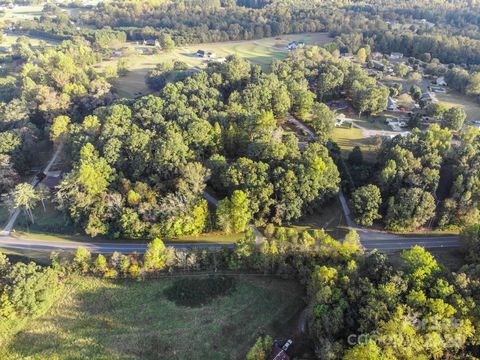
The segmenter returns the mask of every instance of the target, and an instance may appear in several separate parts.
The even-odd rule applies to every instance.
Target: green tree
[[[167,265],[168,259],[168,250],[162,240],[157,238],[150,242],[147,246],[144,256],[144,269],[147,271],[156,271],[164,269]]]
[[[249,351],[246,356],[246,360],[267,360],[267,358],[270,352],[273,345],[273,339],[269,336],[268,335],[264,337],[259,337],[254,345]]]
[[[108,263],[104,255],[100,254],[99,253],[93,264],[93,271],[100,274],[104,274],[108,269]]]
[[[467,87],[467,93],[470,95],[476,96],[480,95],[480,72],[475,72],[474,74],[470,76],[469,83]]]
[[[346,352],[342,360],[388,360],[383,355],[382,357],[382,352],[378,345],[372,340],[368,340],[367,342],[358,344]]]
[[[398,63],[394,66],[394,70],[397,75],[402,78],[406,76],[409,70],[408,66],[403,63]]]
[[[363,164],[363,154],[361,149],[359,146],[355,146],[350,153],[348,157],[348,160],[350,164],[357,166],[359,166]]]
[[[356,55],[358,63],[364,64],[366,62],[367,58],[367,52],[365,48],[360,48],[357,53]]]
[[[457,131],[461,129],[467,117],[465,110],[461,108],[456,107],[452,107],[445,112],[443,116],[442,123],[442,127],[451,129],[452,130]]]
[[[55,143],[57,143],[63,141],[67,135],[68,135],[71,121],[69,117],[67,116],[61,115],[63,116],[57,116],[53,121],[50,131],[50,139]]]
[[[466,255],[466,259],[471,262],[480,263],[480,224],[475,224],[466,227],[462,230],[460,240],[464,254]]]
[[[387,227],[392,230],[401,231],[409,231],[414,230],[423,225],[434,216],[436,207],[435,200],[431,194],[419,188],[402,188],[395,197],[391,197],[388,202],[387,214],[385,220]]]
[[[380,190],[377,186],[372,184],[368,184],[357,189],[352,193],[352,201],[353,212],[355,217],[355,221],[359,224],[363,226],[371,226],[375,220],[380,219],[379,209],[382,202],[382,199]]]
[[[237,233],[245,231],[247,229],[248,225],[252,218],[252,214],[250,206],[250,202],[245,192],[236,189],[233,193],[230,199],[226,198],[220,201],[217,208],[217,221],[221,228],[227,233]]]
[[[32,211],[40,200],[40,195],[31,184],[27,183],[19,183],[12,192],[11,196],[13,208],[21,208],[30,219],[32,223],[34,223],[34,219]]]
[[[429,287],[430,282],[433,280],[433,276],[440,271],[440,267],[433,255],[420,246],[417,245],[412,248],[403,252],[401,256],[402,260],[404,261],[407,274],[414,286],[422,288]]]
[[[82,246],[81,246],[77,248],[74,259],[73,261],[79,271],[83,272],[88,272],[90,265],[92,255],[88,249]]]
[[[356,252],[362,248],[361,241],[360,237],[357,231],[353,230],[350,230],[345,237],[344,241],[343,242],[344,246],[352,253]]]
[[[312,115],[311,124],[314,129],[317,136],[322,142],[326,142],[335,126],[336,120],[336,113],[329,108],[326,104],[320,103],[315,103],[312,109]]]
[[[167,51],[170,51],[174,49],[175,45],[175,43],[170,34],[164,33],[163,32],[160,36],[159,40],[161,48]]]

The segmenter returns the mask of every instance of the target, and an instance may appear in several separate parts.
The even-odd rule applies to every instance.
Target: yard
[[[332,133],[332,139],[338,144],[341,149],[344,156],[347,157],[352,150],[355,146],[359,146],[363,153],[365,160],[370,161],[375,161],[376,155],[376,150],[373,142],[374,138],[365,137],[363,130],[355,127],[350,128],[346,127],[335,127]]]
[[[473,98],[469,96],[460,94],[453,91],[445,94],[439,93],[435,94],[440,103],[444,104],[450,107],[455,106],[460,107],[464,109],[467,115],[467,120],[480,120],[480,104]]]
[[[36,17],[40,17],[42,15],[43,5],[31,5],[27,6],[15,6],[10,9],[5,9],[3,16],[1,16],[3,20],[9,20],[13,21],[24,20],[29,19],[30,20]]]
[[[294,335],[298,314],[303,308],[302,291],[297,283],[268,277],[252,276],[236,276],[232,279],[234,286],[224,295],[205,293],[204,305],[189,307],[173,301],[169,290],[173,285],[178,286],[178,278],[137,282],[133,281],[113,281],[95,278],[74,276],[68,281],[58,303],[42,318],[29,322],[25,329],[16,335],[7,346],[0,350],[0,359],[88,359],[244,359],[246,353],[260,334],[267,333],[276,338],[286,338]],[[200,276],[194,281],[204,281]]]
[[[309,45],[322,45],[332,40],[326,33],[307,33],[303,34],[284,35],[276,38],[265,38],[257,40],[239,41],[234,41],[215,43],[209,43],[179,47],[169,52],[161,52],[160,54],[146,55],[135,53],[135,49],[145,47],[142,45],[136,45],[132,43],[124,44],[120,47],[127,48],[122,50],[132,54],[124,56],[129,61],[130,71],[126,76],[119,79],[117,88],[122,96],[133,97],[137,94],[147,94],[149,91],[145,83],[145,75],[159,63],[177,60],[183,61],[192,67],[204,67],[206,64],[206,60],[195,55],[196,51],[200,49],[215,52],[216,58],[227,57],[225,56],[236,54],[268,70],[269,66],[273,60],[285,58],[288,52],[286,48],[289,42],[294,41],[303,41]],[[103,62],[102,66],[110,65],[116,63],[119,59],[114,59]]]

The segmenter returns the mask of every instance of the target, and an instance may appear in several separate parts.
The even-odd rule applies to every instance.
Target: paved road
[[[293,115],[289,114],[286,119],[287,121],[292,123],[296,126],[301,129],[309,136],[310,140],[315,140],[315,133],[306,125],[301,121],[295,118]]]
[[[46,252],[76,251],[78,247],[82,246],[95,253],[112,253],[116,251],[121,252],[126,254],[135,252],[142,253],[145,251],[147,244],[119,243],[78,242],[74,241],[54,241],[22,238],[18,238],[11,236],[0,236],[0,248],[6,248],[16,250],[45,251]],[[166,245],[181,249],[196,248],[211,248],[228,247],[232,248],[235,244],[207,243],[166,243]]]
[[[359,233],[362,243],[366,249],[372,249],[376,248],[383,252],[388,252],[405,249],[409,249],[415,245],[423,246],[427,248],[450,248],[459,246],[458,236],[427,237],[406,237],[388,233],[381,231],[377,231],[358,227],[353,220],[351,216],[347,201],[341,191],[339,196],[347,223],[348,227],[354,229]],[[0,247],[19,250],[51,251],[75,251],[79,246],[83,246],[96,253],[111,253],[118,251],[123,253],[144,252],[147,244],[120,243],[107,243],[64,241],[48,241],[48,240],[17,238],[9,235],[18,215],[19,209],[17,215],[13,214],[6,228],[0,232]],[[177,248],[207,248],[234,247],[234,244],[220,243],[171,243],[167,245]],[[314,133],[305,125],[300,121],[289,115],[288,120],[304,130],[310,137],[313,141],[315,137]],[[254,226],[250,224],[256,235],[256,244],[259,245],[265,240],[260,231]],[[44,171],[46,173],[55,162],[61,150],[61,145],[57,150]],[[218,206],[218,200],[206,192],[202,193],[206,200],[215,206]],[[38,179],[34,179],[31,184],[35,186],[39,183]]]
[[[396,239],[382,239],[362,240],[362,244],[368,251],[376,248],[383,252],[390,252],[400,250],[408,249],[416,245],[418,245],[427,248],[455,248],[459,247],[459,236],[440,236],[436,237],[400,237]]]
[[[356,230],[360,236],[363,246],[368,250],[376,248],[383,252],[388,252],[405,249],[409,249],[415,245],[418,245],[429,248],[450,248],[459,246],[458,236],[416,237],[408,237],[389,233],[385,231],[379,231],[361,227],[356,224],[349,208],[347,200],[342,191],[339,191],[339,198],[348,228]],[[383,136],[398,135],[398,132],[378,130],[373,130],[367,129],[357,124],[354,119],[351,119],[354,126],[363,130],[365,137],[379,135]],[[301,121],[289,114],[287,121],[291,122],[308,134],[311,140],[315,140],[315,135],[312,130]]]
[[[0,248],[6,248],[16,250],[43,251],[47,252],[60,251],[74,252],[79,246],[87,247],[92,253],[112,253],[116,251],[124,253],[144,253],[147,244],[117,243],[81,242],[69,241],[53,241],[33,239],[17,238],[10,236],[0,236]],[[422,246],[426,248],[454,248],[459,246],[458,236],[432,237],[428,238],[422,237],[401,237],[397,239],[382,239],[362,240],[363,246],[368,250],[377,249],[383,252],[390,252],[400,250],[408,249],[416,245]],[[202,248],[215,248],[224,247],[233,248],[234,244],[224,243],[167,243],[168,246],[181,249]]]
[[[18,208],[11,214],[7,223],[2,231],[0,231],[0,236],[9,236],[17,219],[20,214],[21,210],[22,209]],[[48,163],[45,167],[43,171],[44,174],[47,174],[55,163],[58,157],[61,152],[63,147],[63,143],[61,143]],[[41,181],[36,174],[31,181],[30,184],[34,187],[38,186]]]

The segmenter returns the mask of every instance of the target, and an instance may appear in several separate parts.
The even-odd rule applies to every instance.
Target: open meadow
[[[270,333],[277,339],[292,336],[295,330],[297,314],[304,308],[300,286],[294,282],[259,276],[242,276],[222,277],[223,282],[216,284],[221,277],[209,278],[196,276],[192,278],[178,277],[161,280],[133,281],[113,281],[88,277],[74,277],[69,280],[60,297],[60,301],[43,317],[30,322],[25,329],[16,335],[0,352],[1,359],[101,359],[210,359],[242,359],[261,333]],[[200,296],[203,303],[185,303],[184,292],[188,294],[190,290],[196,290],[194,296]],[[205,285],[201,290],[195,283]]]
[[[216,58],[220,58],[235,54],[252,62],[253,63],[261,66],[267,71],[273,60],[277,60],[285,58],[288,53],[287,44],[293,41],[303,41],[308,45],[323,45],[332,40],[326,33],[308,33],[302,34],[283,35],[279,37],[273,37],[256,40],[222,42],[218,43],[208,43],[196,45],[182,46],[168,52],[161,52],[157,54],[142,54],[138,52],[145,46],[132,43],[124,44],[119,46],[125,54],[129,55],[124,57],[128,60],[130,71],[126,76],[119,79],[116,87],[120,95],[130,97],[134,97],[149,92],[145,82],[145,77],[150,70],[154,68],[160,63],[178,60],[187,63],[190,67],[199,68],[206,66],[207,60],[194,55],[199,49],[216,53]],[[102,64],[102,67],[114,64],[119,60],[119,58],[106,61]]]
[[[445,94],[439,93],[435,94],[439,102],[449,107],[457,106],[464,109],[467,115],[467,120],[473,121],[474,120],[480,120],[480,105],[474,98],[467,95],[460,94],[453,91]]]

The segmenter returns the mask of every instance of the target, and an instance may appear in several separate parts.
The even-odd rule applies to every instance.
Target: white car
[[[288,339],[282,347],[282,350],[285,351],[289,350],[288,349],[291,345],[293,341],[290,338],[289,341]]]

